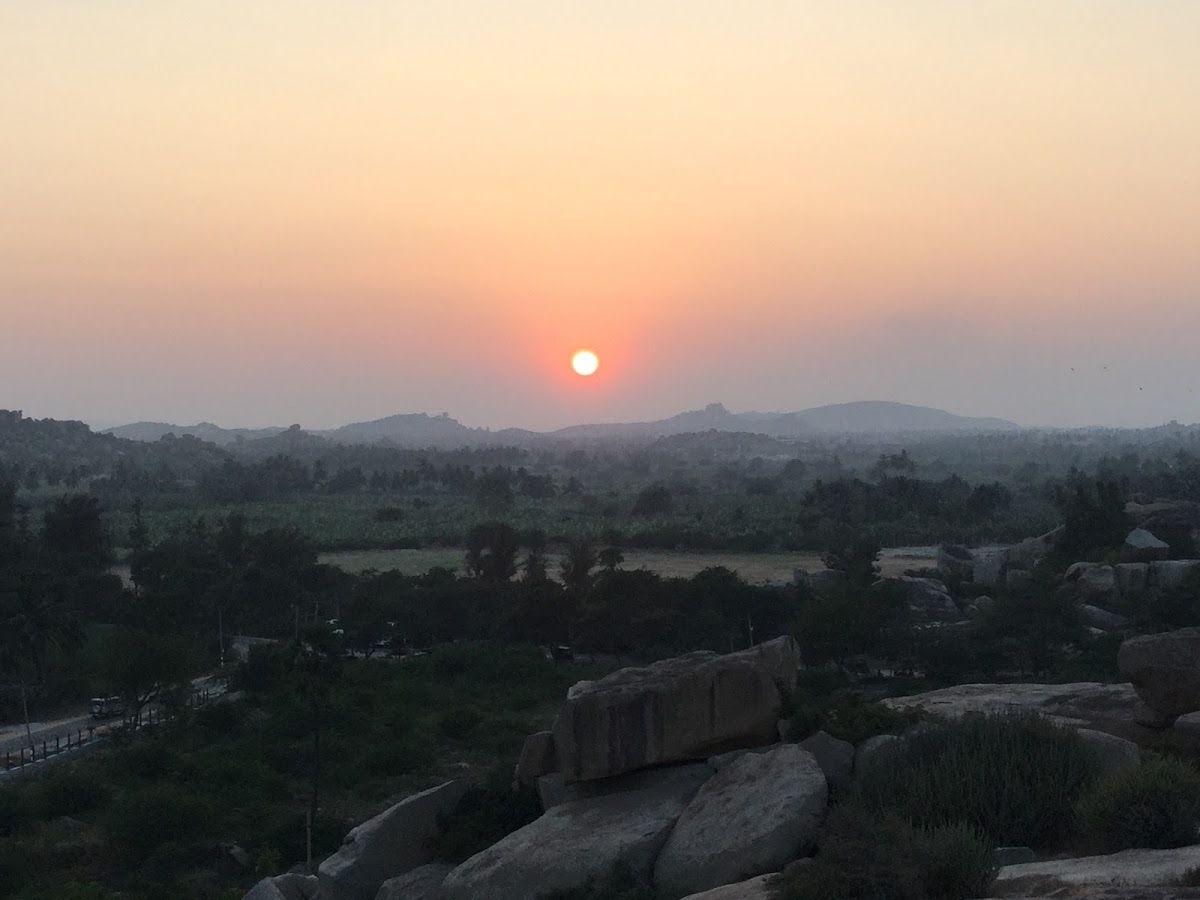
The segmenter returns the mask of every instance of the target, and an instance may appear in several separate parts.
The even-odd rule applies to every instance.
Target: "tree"
[[[622,536],[614,529],[609,529],[604,534],[605,545],[598,554],[598,560],[600,564],[606,571],[611,572],[616,570],[624,560],[624,555],[620,545]]]
[[[1124,493],[1119,482],[1099,480],[1093,485],[1079,482],[1065,488],[1056,488],[1055,499],[1063,519],[1064,529],[1057,542],[1057,552],[1064,558],[1075,561],[1102,554],[1121,546],[1126,536],[1133,526],[1133,519],[1126,513]]]
[[[57,500],[45,514],[42,540],[43,548],[63,565],[80,570],[98,571],[108,566],[112,560],[111,545],[102,520],[100,503],[97,498],[85,495],[71,495]]]
[[[103,677],[114,693],[124,701],[126,714],[137,728],[140,724],[143,711],[151,703],[187,685],[192,672],[191,647],[177,637],[150,633],[138,630],[122,629],[111,635],[105,645],[102,667]]]
[[[577,539],[568,543],[560,568],[563,584],[574,597],[578,598],[587,593],[592,581],[592,570],[597,562],[597,556],[590,542],[585,539]]]
[[[508,582],[516,573],[516,557],[520,547],[519,534],[510,526],[501,522],[491,522],[475,526],[468,534],[467,540],[466,567],[469,574],[481,580],[493,583]]]
[[[862,589],[868,587],[879,577],[879,567],[876,561],[881,548],[877,542],[862,538],[855,538],[842,548],[830,550],[823,555],[822,560],[827,569],[843,574],[848,585],[854,588]]]
[[[0,611],[0,668],[17,679],[19,687],[27,739],[32,748],[33,744],[29,711],[28,690],[31,683],[41,683],[44,679],[46,659],[49,651],[72,649],[82,642],[82,633],[78,621],[63,607],[38,594],[36,586],[27,581],[18,585],[14,593],[5,592],[3,607]]]
[[[632,510],[632,514],[638,516],[650,516],[664,514],[670,512],[673,502],[671,491],[664,485],[651,485],[641,490],[636,497]]]
[[[310,869],[312,864],[312,836],[319,812],[322,771],[321,742],[333,691],[342,674],[342,651],[337,635],[325,625],[313,625],[306,629],[292,644],[289,671],[297,692],[304,700],[308,715],[307,726],[310,735],[309,800],[306,821],[306,857]]]

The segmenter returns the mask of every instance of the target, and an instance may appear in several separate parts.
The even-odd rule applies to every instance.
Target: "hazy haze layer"
[[[0,7],[0,408],[109,424],[144,419],[323,426],[410,410],[448,411],[471,425],[554,426],[576,422],[650,419],[719,399],[734,409],[790,409],[861,398],[892,399],[1033,424],[1138,424],[1200,417],[1200,3],[1067,0],[1056,2],[602,3],[181,2],[12,1]],[[576,346],[595,347],[603,367],[590,382],[571,376],[566,362]]]

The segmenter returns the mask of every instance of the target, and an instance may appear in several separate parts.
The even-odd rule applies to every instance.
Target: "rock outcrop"
[[[763,753],[747,753],[725,766],[702,786],[680,817],[656,861],[653,883],[670,897],[712,888],[752,876],[778,871],[812,844],[825,813],[828,794],[826,779],[813,755],[794,744],[785,744]]]
[[[649,883],[655,861],[677,819],[703,783],[714,773],[706,764],[663,769],[650,786],[637,790],[562,803],[454,869],[442,886],[447,900],[521,900],[560,890],[568,890],[584,884],[590,878],[605,878],[616,864],[625,864],[638,879]]]
[[[1141,559],[1163,559],[1170,551],[1170,546],[1152,533],[1144,528],[1139,527],[1132,530],[1127,536],[1124,543],[1126,551]]]
[[[1200,845],[1168,850],[1134,849],[1108,855],[1043,861],[1002,867],[992,890],[996,896],[1006,897],[1044,896],[1066,888],[1082,886],[1168,886],[1177,884],[1184,874],[1200,865]]]
[[[941,545],[937,550],[936,564],[939,571],[944,577],[957,582],[969,581],[973,579],[975,560],[971,550],[959,545]]]
[[[778,873],[758,876],[745,881],[734,884],[730,884],[687,896],[682,900],[769,900],[775,895],[771,883],[777,877]]]
[[[1084,682],[1063,684],[964,684],[909,696],[885,699],[882,703],[894,709],[916,708],[954,720],[968,713],[1034,712],[1061,724],[1121,734],[1136,730],[1140,724],[1153,718],[1153,713],[1139,698],[1132,685]]]
[[[852,774],[855,756],[855,747],[848,742],[835,738],[823,731],[819,731],[799,742],[799,746],[813,755],[831,787],[839,787],[848,783]]]
[[[339,850],[320,864],[318,872],[322,900],[373,900],[385,880],[409,871],[432,860],[430,842],[438,832],[438,817],[452,811],[467,789],[466,782],[454,780],[409,797],[350,831]]]
[[[801,661],[793,639],[784,637],[747,651],[721,656],[708,652],[693,653],[641,667],[623,669],[594,682],[580,682],[572,687],[553,727],[560,768],[566,782],[603,778],[660,764],[705,758],[725,750],[774,742],[785,689],[794,682]]]
[[[1129,768],[1137,766],[1140,760],[1140,749],[1136,743],[1107,733],[1090,729],[1081,728],[1076,731],[1085,747],[1103,774],[1109,774]]]
[[[293,873],[288,873],[282,875],[264,878],[255,884],[242,900],[316,900],[318,893],[318,879],[314,876],[309,876]]]
[[[1172,720],[1182,714],[1200,710],[1200,628],[1187,628],[1170,632],[1138,636],[1123,642],[1118,652],[1118,665],[1122,674],[1128,678],[1144,702],[1165,719]]]
[[[440,900],[444,881],[453,867],[442,863],[429,863],[402,875],[389,879],[382,884],[374,900]]]
[[[549,730],[528,735],[524,743],[514,771],[514,781],[519,785],[527,787],[535,786],[539,778],[550,773],[557,771],[557,757],[553,735]]]
[[[885,584],[890,582],[897,583],[902,587],[910,610],[919,615],[934,621],[955,621],[961,618],[961,613],[944,582],[931,578],[908,576],[901,576],[895,579],[886,579],[880,583]]]

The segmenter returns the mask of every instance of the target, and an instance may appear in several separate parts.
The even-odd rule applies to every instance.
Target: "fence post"
[[[47,756],[47,741],[43,739],[42,746],[43,756],[43,760],[45,760]]]
[[[60,736],[56,734],[55,737],[56,755],[61,751],[60,740]]]

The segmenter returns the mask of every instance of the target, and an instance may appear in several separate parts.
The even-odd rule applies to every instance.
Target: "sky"
[[[0,3],[0,407],[106,425],[138,420],[322,427],[403,412],[448,412],[470,425],[537,427],[655,418],[720,400],[732,409],[787,410],[859,399],[896,400],[1044,425],[1200,422],[1200,4],[1189,0],[946,0],[804,2],[607,0],[603,3],[331,0],[8,0]],[[602,367],[588,380],[570,372],[572,351],[595,349]]]

